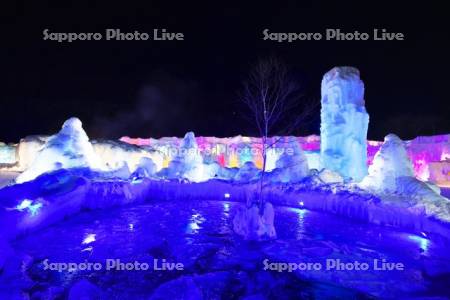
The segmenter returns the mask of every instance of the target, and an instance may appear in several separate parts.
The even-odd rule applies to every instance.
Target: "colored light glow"
[[[220,166],[224,167],[225,165],[225,158],[224,154],[220,154],[218,157],[218,162]]]
[[[232,152],[229,158],[228,167],[233,168],[239,167],[239,163],[238,158],[235,152]]]
[[[259,169],[262,169],[263,167],[263,159],[261,155],[259,154],[254,158],[254,162],[255,166]]]
[[[212,159],[216,161],[220,166],[238,168],[248,161],[252,161],[258,169],[262,169],[263,163],[261,153],[261,139],[259,138],[237,136],[228,138],[204,137],[195,137],[202,156],[206,157],[208,161]],[[440,135],[442,136],[423,137],[419,137],[411,141],[406,141],[405,143],[409,157],[413,164],[415,177],[423,181],[433,180],[432,171],[429,167],[430,162],[436,162],[450,160],[450,152],[447,145],[449,139],[448,135]],[[155,162],[159,169],[168,167],[172,156],[166,153],[175,153],[179,146],[181,139],[175,138],[150,139],[122,137],[122,141],[128,143],[143,146],[149,146],[159,150],[165,154],[161,161]],[[308,151],[312,153],[320,153],[320,136],[312,135],[304,137],[297,138],[299,144],[304,151]],[[383,142],[367,140],[367,164],[371,165],[376,154]],[[278,158],[269,152],[265,170],[269,171],[274,167]],[[313,160],[317,157],[313,155],[307,155],[308,163],[312,166],[319,166]],[[285,148],[286,142],[283,138],[276,147]],[[243,149],[248,147],[250,155],[245,151],[236,154],[236,149]],[[448,186],[448,182],[438,182],[439,186]],[[269,137],[269,142],[273,140]]]
[[[171,159],[169,157],[165,157],[163,160],[162,166],[163,168],[167,168],[169,166]]]
[[[229,193],[225,193],[224,196],[224,198],[230,198],[230,194]]]
[[[441,155],[440,161],[441,159],[441,161],[450,160],[450,153],[444,151]]]
[[[300,201],[299,204],[300,206],[304,206],[304,202],[302,201]]]

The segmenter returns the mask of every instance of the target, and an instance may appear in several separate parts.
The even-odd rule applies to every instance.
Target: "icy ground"
[[[199,299],[232,299],[247,296],[282,299],[305,298],[325,299],[330,297],[367,299],[373,297],[445,297],[450,295],[448,283],[450,279],[450,242],[438,236],[424,236],[354,221],[327,214],[297,208],[277,207],[275,225],[279,230],[277,240],[260,243],[244,242],[232,233],[232,217],[240,204],[222,201],[203,201],[191,200],[120,207],[115,209],[85,212],[43,230],[16,240],[13,245],[20,257],[26,257],[28,267],[25,272],[9,279],[7,289],[11,290],[19,286],[37,300],[41,298],[73,295],[79,291],[79,287],[88,286],[90,292],[104,299],[178,299],[183,296]],[[184,271],[164,272],[160,271],[108,272],[102,271],[56,272],[43,271],[42,261],[47,258],[54,262],[77,261],[101,262],[110,257],[130,261],[136,260],[150,262],[155,258],[165,258],[173,262],[182,262],[185,267]],[[270,262],[319,262],[329,258],[338,258],[346,262],[351,261],[370,262],[376,258],[405,264],[405,271],[321,271],[286,272],[265,271],[263,261],[268,258]]]

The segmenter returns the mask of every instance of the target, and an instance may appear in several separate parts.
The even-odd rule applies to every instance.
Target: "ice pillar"
[[[369,116],[365,110],[364,91],[364,84],[360,79],[359,71],[355,68],[351,67],[335,67],[323,76],[321,87],[321,163],[324,168],[340,173],[345,178],[360,181],[367,173],[367,142],[366,144]]]

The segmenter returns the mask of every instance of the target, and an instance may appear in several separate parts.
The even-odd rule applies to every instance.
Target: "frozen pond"
[[[230,299],[251,296],[276,299],[301,298],[328,298],[334,296],[340,298],[404,297],[449,296],[450,292],[450,242],[438,236],[428,236],[422,233],[402,232],[389,228],[362,223],[327,214],[285,207],[277,207],[275,220],[278,236],[278,240],[258,243],[243,241],[232,233],[232,218],[240,203],[217,201],[186,201],[121,207],[112,209],[84,212],[45,229],[17,240],[13,245],[17,251],[30,256],[30,267],[27,273],[33,283],[27,290],[36,297],[48,294],[50,290],[56,295],[67,296],[72,285],[84,278],[98,287],[106,299],[146,299],[150,297],[174,299],[187,295],[197,299],[201,295],[206,299]],[[50,262],[99,262],[104,266],[99,270],[64,272],[44,270],[44,259]],[[284,271],[264,270],[265,262],[290,262],[305,265],[309,262],[322,265],[322,270]],[[151,270],[106,270],[106,259],[119,259],[123,262],[135,262],[148,263]],[[370,266],[369,270],[326,270],[327,260],[333,261],[366,263]],[[183,264],[183,270],[165,271],[153,270],[154,259]],[[404,270],[374,270],[374,261],[383,262],[400,263],[404,265]]]

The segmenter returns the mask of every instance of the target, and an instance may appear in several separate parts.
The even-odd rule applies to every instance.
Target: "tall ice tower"
[[[335,67],[325,74],[322,80],[321,88],[321,163],[323,167],[339,173],[345,178],[360,181],[367,173],[367,133],[369,120],[369,116],[365,109],[364,92],[364,84],[360,78],[359,72],[356,68],[350,67]]]

